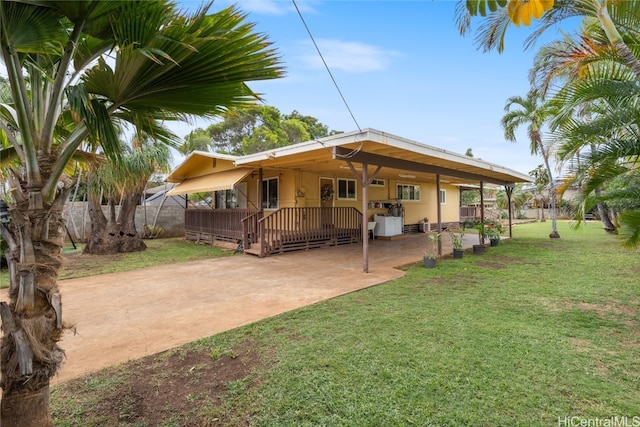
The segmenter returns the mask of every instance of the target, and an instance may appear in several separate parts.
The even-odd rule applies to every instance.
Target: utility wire
[[[297,5],[295,0],[291,0],[301,20],[323,63],[336,88],[346,107],[351,117],[359,131],[362,132],[362,130],[359,125],[353,113],[341,91],[334,77],[323,56],[311,32],[300,11]]]

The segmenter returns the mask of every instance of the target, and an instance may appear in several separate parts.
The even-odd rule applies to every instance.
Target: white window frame
[[[421,201],[421,190],[420,185],[410,184],[396,183],[396,198],[403,201]],[[412,198],[404,198],[404,189],[409,187],[413,187],[413,191],[414,197]],[[414,196],[417,192],[417,198]],[[397,197],[401,195],[403,197]],[[402,187],[402,191],[400,191],[401,189]]]
[[[338,200],[357,200],[357,182],[355,179],[343,178],[337,178],[337,196]],[[343,198],[340,191],[341,182],[346,182],[346,190],[347,194],[345,194]],[[349,184],[353,184],[353,196],[349,198]]]
[[[440,204],[442,205],[446,205],[447,195],[446,190],[444,189],[440,189],[439,200]]]
[[[279,207],[279,177],[270,177],[268,178],[263,178],[262,182],[258,183],[261,187],[267,181],[267,192],[262,191],[262,198],[261,202],[263,209],[270,210],[277,210]],[[269,187],[269,182],[275,180],[277,184],[276,201],[275,206],[271,205],[266,197]],[[264,204],[266,200],[266,205]]]
[[[373,179],[371,182],[370,186],[381,187],[385,187],[386,185],[386,181],[383,179]]]

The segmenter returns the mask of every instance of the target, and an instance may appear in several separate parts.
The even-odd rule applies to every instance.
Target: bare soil
[[[258,383],[255,374],[264,364],[254,343],[244,342],[229,354],[219,356],[206,349],[192,350],[172,350],[143,358],[115,368],[108,368],[100,372],[76,379],[55,387],[52,392],[53,414],[57,422],[73,420],[73,425],[138,426],[240,426],[249,425],[249,415],[237,410],[229,401],[234,398],[234,391],[244,392]],[[89,400],[93,404],[79,408],[73,404],[69,396],[93,394]]]

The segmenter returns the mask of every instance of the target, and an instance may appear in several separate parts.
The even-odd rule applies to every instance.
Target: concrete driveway
[[[65,364],[53,383],[64,381],[110,366],[155,353],[301,307],[401,277],[404,273],[395,267],[420,261],[427,241],[425,234],[416,234],[397,240],[372,240],[369,246],[369,273],[363,273],[362,247],[357,244],[261,258],[244,255],[141,269],[135,271],[101,275],[60,281],[63,300],[63,321],[75,325],[76,333],[66,332],[61,345],[67,356]],[[469,246],[477,240],[477,236],[467,236]],[[6,289],[0,297],[7,300]],[[452,251],[445,243],[445,253]]]

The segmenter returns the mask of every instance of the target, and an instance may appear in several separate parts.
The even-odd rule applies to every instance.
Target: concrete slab
[[[369,273],[363,273],[362,246],[349,245],[261,258],[244,254],[210,260],[169,265],[61,281],[60,286],[63,298],[63,320],[75,325],[76,334],[67,331],[61,344],[67,355],[65,364],[53,383],[60,382],[113,365],[152,354],[304,306],[399,278],[405,273],[396,267],[421,261],[428,240],[424,234],[414,234],[399,240],[371,240],[369,246]],[[466,247],[476,242],[478,236],[470,235]],[[451,248],[444,237],[444,253],[451,253]],[[7,300],[6,289],[0,298]]]

